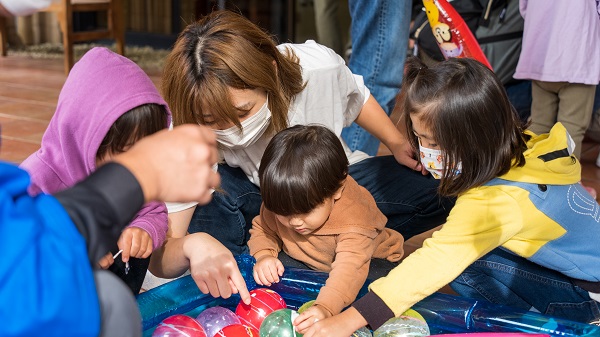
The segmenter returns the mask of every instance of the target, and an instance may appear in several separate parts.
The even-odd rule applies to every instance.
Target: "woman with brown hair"
[[[342,143],[350,164],[349,174],[372,194],[378,206],[388,219],[387,227],[399,231],[406,239],[442,224],[453,203],[452,199],[439,198],[436,193],[437,181],[421,174],[422,166],[413,157],[414,151],[371,95],[360,76],[352,74],[341,57],[328,48],[311,41],[301,44],[284,44],[276,46],[272,37],[244,17],[229,11],[215,12],[188,26],[180,35],[165,65],[162,86],[163,94],[172,111],[175,125],[190,123],[206,125],[215,132],[223,161],[217,167],[222,179],[221,190],[214,193],[211,204],[196,208],[194,204],[169,205],[170,239],[185,235],[186,231],[208,233],[224,244],[235,254],[248,253],[247,243],[252,220],[259,212],[261,201],[259,186],[258,169],[265,148],[275,133],[293,125],[321,124],[331,130],[339,137],[342,129],[354,121],[370,132],[392,151],[393,156],[370,157],[359,151],[351,152],[346,144]],[[171,278],[183,270],[175,271],[168,265],[179,262],[177,255],[165,248],[161,264]]]

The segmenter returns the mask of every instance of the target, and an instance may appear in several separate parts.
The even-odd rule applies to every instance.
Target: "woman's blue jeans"
[[[586,323],[600,317],[599,303],[590,298],[587,291],[573,284],[570,278],[556,271],[543,267],[524,258],[511,253],[501,248],[497,248],[475,262],[470,266],[450,284],[453,290],[462,296],[528,310],[534,309],[544,314]]]
[[[437,194],[438,181],[397,163],[393,155],[370,158],[350,166],[349,173],[357,182],[371,192],[379,208],[388,219],[387,227],[397,230],[406,239],[435,227],[443,223],[454,203],[454,199],[440,198]],[[221,178],[221,191],[215,192],[212,201],[207,205],[197,207],[189,227],[189,233],[206,232],[220,241],[236,255],[249,252],[246,244],[249,238],[249,232],[253,218],[259,214],[262,201],[259,188],[249,181],[241,169],[222,164],[217,168]]]

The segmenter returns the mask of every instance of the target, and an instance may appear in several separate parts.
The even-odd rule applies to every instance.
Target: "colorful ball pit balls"
[[[220,330],[227,326],[235,324],[241,324],[239,317],[232,311],[226,308],[220,306],[216,306],[203,310],[196,318],[196,319],[204,329],[208,337],[213,337]]]
[[[240,320],[243,324],[247,325],[259,330],[261,324],[265,317],[274,311],[277,310],[286,308],[286,304],[283,298],[275,291],[265,288],[259,288],[250,291],[251,299],[251,303],[248,305],[240,301],[235,311]]]
[[[416,318],[407,316],[399,316],[401,317],[396,317],[389,320],[376,330],[374,331],[373,336],[376,337],[417,337],[430,336],[430,331],[427,323]]]
[[[200,323],[193,318],[185,315],[178,314],[166,318],[157,326],[152,335],[152,337],[208,337]]]
[[[373,336],[370,330],[365,327],[362,327],[354,332],[351,336],[352,337],[371,337]]]
[[[259,332],[261,337],[300,337],[303,335],[296,331],[292,323],[299,314],[294,310],[288,309],[280,309],[275,311],[274,311],[267,316],[261,324]]]
[[[259,337],[259,331],[249,326],[241,324],[234,324],[225,327],[217,332],[213,337]]]

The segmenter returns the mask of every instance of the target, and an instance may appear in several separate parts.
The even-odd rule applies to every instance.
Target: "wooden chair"
[[[8,43],[7,38],[8,40],[8,34],[7,29],[8,31],[6,19],[7,18],[0,16],[0,56],[5,57],[7,54],[7,49]]]
[[[117,53],[124,55],[125,40],[125,32],[123,16],[123,0],[59,0],[43,11],[48,12],[52,12],[56,14],[60,25],[64,49],[64,61],[65,73],[68,74],[74,63],[74,57],[73,44],[76,42],[81,42],[102,39],[114,39],[116,42]],[[96,12],[107,12],[107,27],[91,31],[73,31],[73,13],[80,12]]]

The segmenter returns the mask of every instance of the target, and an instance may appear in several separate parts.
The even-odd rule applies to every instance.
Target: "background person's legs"
[[[411,0],[349,0],[350,13],[352,20],[351,29],[352,53],[349,63],[349,67],[354,74],[362,75],[366,86],[370,89],[371,93],[389,116],[393,109],[402,81],[404,66],[408,45],[411,9]],[[342,137],[351,150],[360,150],[370,155],[376,155],[379,148],[379,140],[374,137],[355,123],[343,130]]]
[[[552,127],[556,122],[558,111],[558,106],[559,100],[557,92],[561,85],[560,83],[544,82],[533,80],[532,83],[532,94],[531,117],[531,125],[527,128],[536,134],[548,133]]]

